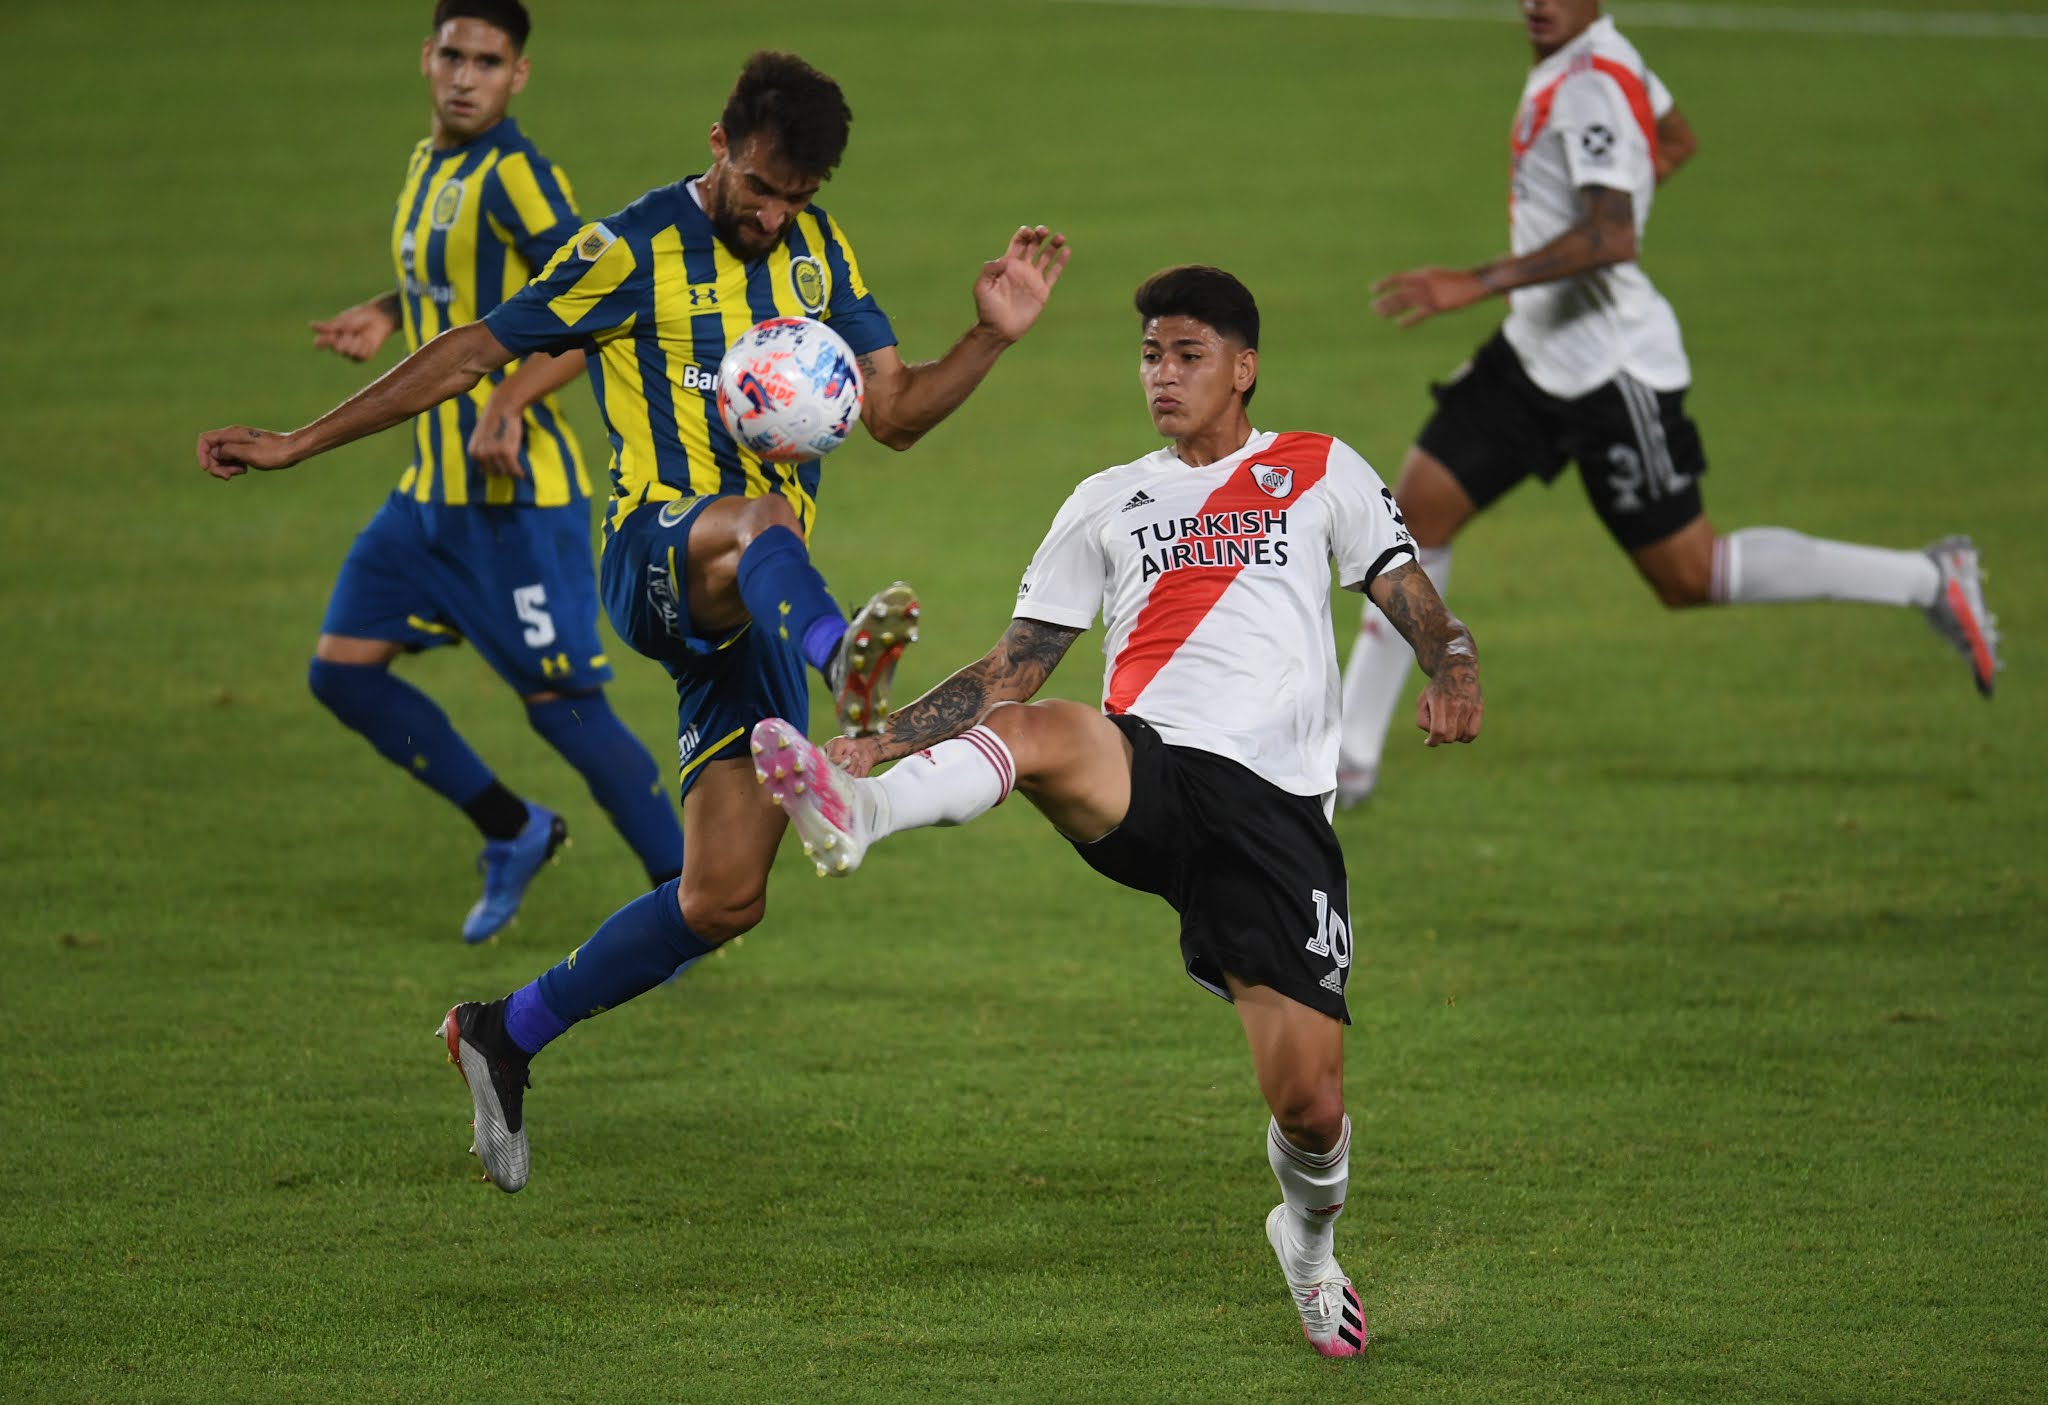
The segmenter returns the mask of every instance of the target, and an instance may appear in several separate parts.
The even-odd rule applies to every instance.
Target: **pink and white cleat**
[[[1323,1276],[1311,1283],[1299,1283],[1290,1265],[1291,1257],[1283,1242],[1283,1222],[1289,1208],[1283,1203],[1269,1212],[1266,1223],[1266,1234],[1281,1264],[1300,1317],[1305,1338],[1318,1353],[1327,1357],[1349,1357],[1363,1355],[1371,1337],[1361,1303],[1352,1284],[1332,1258]]]
[[[854,780],[842,771],[794,725],[772,717],[754,726],[751,744],[757,778],[793,823],[819,876],[844,876],[860,866],[871,838],[864,820],[866,809]]]

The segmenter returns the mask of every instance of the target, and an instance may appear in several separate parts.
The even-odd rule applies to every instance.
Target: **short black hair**
[[[750,55],[725,103],[720,120],[730,147],[737,150],[756,134],[765,135],[784,160],[803,174],[828,178],[841,159],[848,140],[852,113],[837,82],[794,54],[763,50]]]
[[[436,33],[451,19],[472,18],[480,20],[504,32],[511,39],[515,52],[523,53],[531,31],[530,15],[521,0],[438,0],[433,14],[433,28]]]
[[[1240,341],[1245,346],[1255,350],[1259,344],[1260,317],[1255,300],[1243,283],[1227,271],[1207,265],[1181,265],[1162,270],[1145,280],[1136,291],[1133,302],[1143,324],[1164,316],[1185,316],[1206,325],[1224,337]],[[1247,406],[1256,390],[1256,381],[1242,396]]]

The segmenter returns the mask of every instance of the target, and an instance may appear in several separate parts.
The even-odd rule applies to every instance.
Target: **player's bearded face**
[[[810,204],[822,182],[818,177],[802,173],[785,161],[765,137],[755,136],[736,148],[728,145],[720,128],[713,128],[712,150],[719,157],[717,179],[708,183],[706,211],[721,242],[743,259],[761,258],[782,243],[796,217]]]
[[[1239,394],[1246,388],[1240,381],[1248,350],[1224,337],[1213,328],[1193,318],[1179,315],[1157,317],[1145,323],[1141,345],[1141,380],[1155,428],[1163,435],[1182,439],[1222,422],[1236,411]]]
[[[426,42],[422,57],[422,72],[428,79],[439,133],[460,142],[480,134],[503,119],[511,97],[523,89],[529,72],[526,59],[515,50],[510,35],[481,19],[459,18],[447,21]]]

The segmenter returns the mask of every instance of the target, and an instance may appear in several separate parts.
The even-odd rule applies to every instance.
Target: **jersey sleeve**
[[[1107,563],[1086,492],[1078,489],[1060,509],[1021,581],[1013,616],[1084,630],[1091,626],[1101,606],[1107,574]]]
[[[1675,98],[1663,81],[1655,72],[1646,70],[1646,84],[1651,115],[1660,122],[1676,108]]]
[[[496,164],[486,195],[486,211],[496,228],[532,270],[544,268],[556,250],[569,240],[581,223],[568,180],[561,169],[536,153],[515,150]]]
[[[1379,574],[1405,557],[1414,560],[1417,550],[1392,494],[1366,460],[1342,442],[1333,440],[1323,485],[1329,490],[1332,525],[1331,552],[1342,588],[1363,592]]]
[[[1559,87],[1550,120],[1560,140],[1573,187],[1600,186],[1632,192],[1655,183],[1649,140],[1617,78],[1596,69],[1573,74]]]
[[[857,259],[838,222],[827,215],[825,250],[831,285],[827,306],[821,316],[847,343],[857,356],[898,343],[891,323],[862,280]]]
[[[517,356],[598,346],[629,333],[644,314],[651,321],[652,282],[648,259],[637,253],[631,242],[600,222],[583,226],[564,243],[532,281],[482,319],[502,345]]]

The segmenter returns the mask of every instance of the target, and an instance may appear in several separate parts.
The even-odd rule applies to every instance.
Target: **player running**
[[[1311,1345],[1326,1357],[1360,1354],[1368,1333],[1358,1296],[1333,1254],[1333,1228],[1346,1200],[1350,1127],[1342,1099],[1342,1033],[1352,940],[1344,857],[1329,823],[1337,749],[1338,683],[1330,614],[1330,569],[1385,610],[1431,675],[1416,714],[1430,745],[1476,738],[1483,710],[1473,640],[1413,561],[1414,547],[1380,478],[1351,448],[1323,434],[1256,432],[1246,412],[1257,378],[1258,310],[1248,290],[1221,269],[1166,269],[1138,288],[1142,381],[1154,425],[1173,445],[1082,481],[1058,514],[1023,579],[1012,624],[992,651],[895,715],[882,736],[835,740],[820,752],[793,722],[771,719],[754,729],[757,773],[790,816],[821,874],[851,873],[874,842],[909,828],[971,821],[1019,789],[1096,870],[1126,886],[1164,896],[1181,915],[1181,952],[1192,979],[1235,1004],[1272,1117],[1264,1141],[1283,1196],[1265,1226]],[[1099,611],[1106,630],[1104,708],[1030,699]]]
[[[473,1094],[477,1149],[497,1186],[517,1192],[529,1174],[522,1102],[530,1057],[576,1022],[624,1003],[762,919],[769,870],[786,821],[752,782],[747,732],[763,717],[807,714],[806,661],[827,676],[844,722],[871,723],[885,712],[887,681],[916,616],[916,600],[901,583],[878,594],[849,626],[808,557],[820,464],[767,464],[732,440],[714,407],[716,371],[729,340],[770,315],[809,315],[830,324],[855,351],[865,377],[864,425],[879,442],[905,449],[956,409],[1038,317],[1069,256],[1063,235],[1022,227],[973,284],[978,321],[939,360],[907,365],[839,224],[811,202],[845,149],[851,116],[837,83],[791,54],[760,52],[749,58],[710,133],[711,166],[575,233],[536,280],[481,321],[444,334],[326,417],[286,436],[238,426],[202,434],[197,453],[207,472],[226,479],[248,468],[284,468],[458,395],[517,355],[545,352],[587,359],[615,450],[600,586],[620,637],[670,670],[678,688],[685,846],[682,876],[620,909],[564,961],[506,998],[452,1008],[443,1031]],[[507,393],[532,394],[567,374],[559,364],[524,367]]]
[[[567,836],[560,816],[510,791],[474,753],[434,701],[389,671],[397,656],[467,640],[524,701],[529,722],[580,774],[657,885],[681,868],[682,834],[653,759],[613,713],[602,688],[611,676],[599,634],[589,520],[590,485],[580,447],[551,395],[513,410],[489,397],[505,372],[496,370],[465,393],[413,422],[413,458],[394,491],[354,542],[336,581],[308,674],[313,695],[392,763],[463,810],[483,835],[483,893],[461,924],[465,941],[486,941],[514,918],[531,879]],[[579,224],[568,181],[505,113],[529,78],[527,10],[516,0],[441,0],[420,60],[432,97],[432,132],[413,149],[392,226],[395,289],[314,325],[315,345],[363,362],[400,328],[414,352],[442,331],[488,314],[538,269]],[[504,422],[488,445],[478,427]]]
[[[1967,537],[1947,537],[1920,551],[1902,551],[1817,539],[1780,527],[1752,527],[1720,536],[1705,516],[1698,479],[1707,466],[1699,431],[1683,409],[1691,374],[1675,314],[1636,262],[1656,185],[1693,154],[1697,140],[1669,93],[1594,0],[1521,0],[1534,58],[1511,134],[1510,256],[1470,270],[1430,267],[1392,275],[1375,286],[1375,310],[1407,327],[1500,293],[1510,302],[1505,324],[1449,382],[1435,388],[1437,408],[1406,457],[1395,493],[1433,583],[1447,591],[1453,538],[1464,524],[1529,475],[1552,482],[1573,459],[1595,511],[1666,606],[1835,600],[1918,607],[1939,634],[1962,653],[1978,691],[1989,698],[1998,669],[1998,632],[1982,596],[1977,552]],[[1345,675],[1340,803],[1355,803],[1371,792],[1411,653],[1368,605]]]

